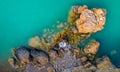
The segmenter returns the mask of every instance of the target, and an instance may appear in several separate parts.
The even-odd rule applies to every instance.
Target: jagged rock
[[[79,48],[75,48],[77,49],[74,49],[73,53],[76,58],[78,58],[80,56],[80,52],[81,53]]]
[[[120,72],[120,69],[100,69],[102,70],[98,70],[95,72]]]
[[[55,60],[58,56],[58,54],[57,50],[50,50],[49,53],[49,55],[52,60]]]
[[[72,8],[75,13],[79,14],[83,13],[81,12],[88,8],[86,5],[82,5],[84,6],[73,6]]]
[[[91,62],[87,61],[84,65],[85,68],[88,68],[92,65]]]
[[[22,71],[25,72],[54,72],[54,68],[53,68],[52,64],[48,63],[46,65],[42,66],[39,64],[28,64],[24,70]]]
[[[100,43],[95,40],[91,40],[89,44],[88,42],[88,44],[84,49],[85,54],[88,54],[86,55],[91,54],[96,54],[96,53],[98,50]]]
[[[54,69],[55,67],[56,72],[63,72],[67,70],[67,72],[69,68],[70,69],[74,67],[75,66],[80,65],[81,62],[77,60],[75,56],[73,56],[70,50],[67,50],[66,52],[65,50],[64,57],[60,58],[61,57],[57,57],[53,64],[54,64]]]
[[[76,26],[78,30],[78,32],[83,33],[91,33],[96,32],[103,29],[103,25],[105,24],[105,19],[106,11],[103,9],[98,8],[94,8],[91,10],[86,8],[88,7],[84,6],[80,6],[79,8],[78,6],[78,11],[77,12],[81,13],[80,16],[76,21]]]
[[[27,64],[24,70],[22,71],[25,72],[39,72],[38,68],[32,64]]]
[[[74,67],[72,71],[70,72],[92,72],[92,70],[88,69],[86,69],[82,66],[77,66],[79,67]]]
[[[115,68],[115,66],[110,62],[109,58],[104,56],[105,57],[99,58],[96,60],[98,70],[99,69],[106,69]]]
[[[31,54],[34,60],[35,60],[42,65],[44,65],[48,63],[49,59],[49,57],[47,53],[42,50],[34,49],[32,51],[31,49]]]
[[[19,68],[19,64],[18,63],[14,57],[10,58],[9,57],[8,61],[11,66],[16,69]]]
[[[87,61],[87,57],[85,56],[83,56],[79,59],[83,62],[86,62]]]
[[[15,50],[14,55],[16,60],[20,63],[22,64],[20,65],[27,65],[25,64],[30,63],[30,50],[25,47],[20,47],[16,49]]]

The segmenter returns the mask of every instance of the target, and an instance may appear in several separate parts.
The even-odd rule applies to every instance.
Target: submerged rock
[[[98,50],[100,43],[95,40],[91,40],[89,44],[88,42],[88,44],[84,49],[85,54],[88,54],[86,55],[91,54],[96,54],[96,53]]]
[[[99,58],[96,60],[97,68],[96,72],[120,72],[120,69],[118,69],[111,63],[109,58],[105,56],[101,57],[103,58]]]
[[[115,68],[115,66],[110,62],[109,58],[104,56],[105,57],[99,58],[96,60],[98,70],[99,69],[106,69]]]
[[[37,36],[34,37],[29,40],[29,46],[34,47],[39,47],[40,45],[40,38]]]

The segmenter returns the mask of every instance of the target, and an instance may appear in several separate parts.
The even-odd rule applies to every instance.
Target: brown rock
[[[85,56],[84,56],[79,59],[83,62],[87,61],[87,57]]]
[[[29,46],[34,47],[35,47],[39,46],[40,40],[38,36],[36,36],[32,38],[29,40]]]
[[[115,68],[111,62],[110,61],[108,57],[101,57],[103,58],[99,58],[96,60],[97,64],[97,68],[100,69],[104,69]]]
[[[48,67],[47,70],[47,72],[54,72],[54,71],[53,67]]]
[[[48,58],[44,57],[40,56],[42,57],[38,57],[37,60],[41,63],[39,64],[44,65],[48,63]]]
[[[120,69],[99,69],[101,70],[97,70],[96,72],[120,72]]]
[[[80,54],[80,49],[78,48],[76,49],[74,49],[74,54],[77,58]]]
[[[58,56],[57,51],[53,50],[50,50],[49,53],[50,58],[53,60],[55,60]]]
[[[88,60],[84,66],[86,68],[90,67],[92,65]]]
[[[86,55],[91,54],[96,54],[97,50],[98,52],[98,48],[100,44],[100,43],[95,40],[91,40],[89,44],[88,42],[88,44],[84,49],[85,54],[88,54]]]
[[[81,17],[76,20],[76,27],[78,28],[78,32],[83,33],[90,33],[98,31],[104,28],[103,27],[103,26],[105,22],[105,18],[106,12],[104,9],[100,9],[94,8],[92,10],[88,9],[87,8],[86,6],[80,7],[82,6],[78,7],[78,12],[81,13],[80,16]]]
[[[75,13],[80,14],[83,10],[87,9],[87,6],[85,5],[81,6],[73,6],[72,8]]]
[[[86,5],[82,5],[84,6],[79,6],[78,9],[78,13],[83,13],[81,12],[88,8]]]

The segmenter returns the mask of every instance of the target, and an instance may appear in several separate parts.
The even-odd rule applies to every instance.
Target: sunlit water
[[[71,7],[71,6],[76,5],[84,5],[84,4],[88,5],[89,8],[97,7],[102,8],[106,8],[107,10],[107,19],[106,24],[104,30],[92,35],[92,37],[99,41],[100,41],[101,45],[98,53],[96,53],[100,56],[101,55],[105,55],[109,56],[112,61],[115,65],[120,65],[120,21],[120,7],[119,9],[120,3],[119,5],[120,1],[118,0],[0,0],[0,59],[1,63],[3,61],[7,62],[7,58],[11,56],[11,48],[27,44],[30,37],[31,38],[33,36],[41,34],[41,33],[44,28],[50,27],[53,25],[51,24],[56,24],[57,21],[61,21],[63,22],[67,21],[67,19],[68,13]]]

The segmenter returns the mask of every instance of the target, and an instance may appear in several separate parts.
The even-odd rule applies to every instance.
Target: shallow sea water
[[[0,66],[4,60],[4,62],[7,62],[7,58],[11,56],[11,48],[16,47],[21,45],[25,45],[27,44],[29,39],[34,36],[37,35],[41,34],[44,28],[46,28],[50,27],[54,24],[58,24],[55,22],[59,21],[63,22],[67,21],[68,13],[72,5],[88,5],[89,8],[97,7],[102,8],[106,8],[107,10],[107,20],[105,25],[104,30],[103,30],[92,35],[92,38],[94,38],[99,41],[100,41],[101,45],[97,54],[98,56],[105,55],[109,56],[112,62],[117,66],[119,66],[120,64],[120,21],[119,23],[120,19],[120,1],[118,0],[77,0],[0,0]]]

